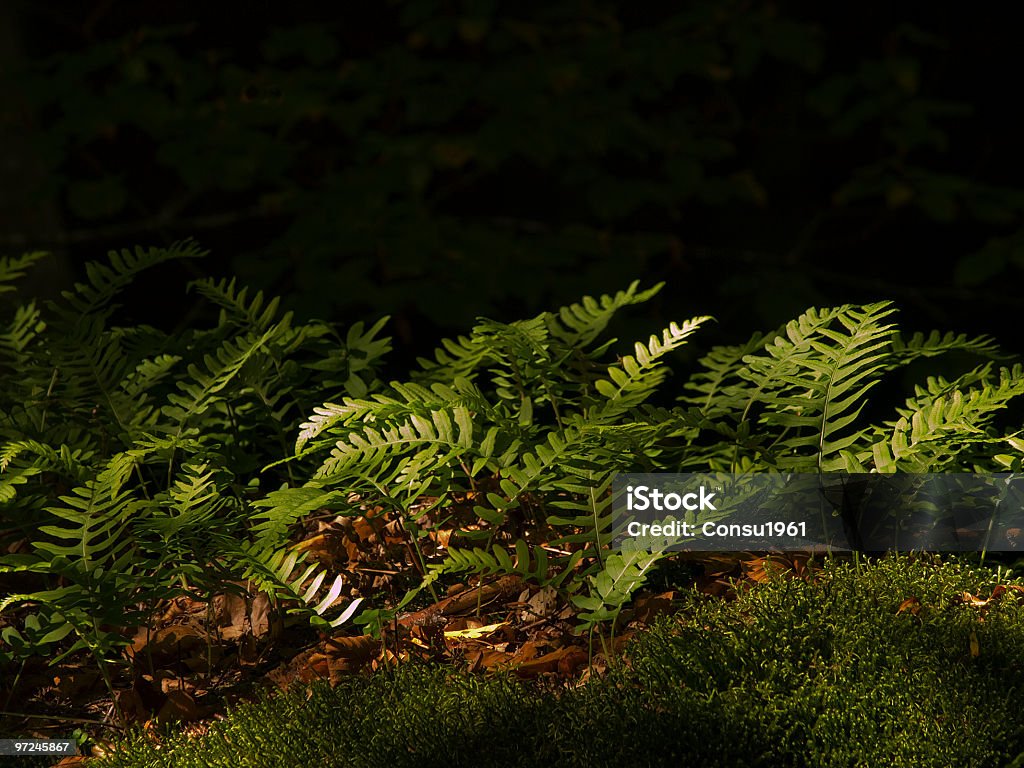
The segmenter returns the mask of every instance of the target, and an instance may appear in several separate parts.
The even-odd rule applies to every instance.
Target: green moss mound
[[[963,599],[963,592],[987,598],[998,584],[1008,584],[1006,574],[930,557],[892,557],[870,564],[828,563],[811,583],[779,576],[726,602],[693,594],[682,613],[644,633],[631,645],[626,661],[601,680],[572,690],[546,689],[511,679],[458,675],[442,668],[411,667],[368,678],[353,677],[336,688],[314,687],[242,707],[198,740],[172,734],[159,749],[138,735],[124,742],[117,755],[94,763],[95,768],[254,766],[667,766],[1005,766],[1024,750],[1024,603],[1014,590],[1003,591],[982,607]]]

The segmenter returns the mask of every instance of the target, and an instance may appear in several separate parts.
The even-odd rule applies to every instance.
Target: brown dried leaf
[[[511,669],[518,675],[524,677],[531,677],[544,673],[557,672],[560,664],[570,656],[577,658],[576,648],[570,646],[557,649],[541,656],[520,662],[518,653],[510,664]]]
[[[570,676],[575,674],[577,670],[588,662],[589,658],[588,652],[582,648],[575,646],[569,646],[564,656],[558,660],[557,670],[560,675],[565,676]]]
[[[171,722],[188,722],[208,716],[211,712],[211,708],[198,705],[193,696],[185,691],[181,690],[172,690],[166,693],[166,700],[157,715],[157,720],[162,723]]]
[[[148,718],[149,714],[140,694],[135,688],[117,691],[115,698],[115,705],[124,720],[129,723],[143,722]]]
[[[137,632],[129,651],[136,657],[145,653],[150,654],[156,667],[179,662],[202,651],[204,655],[208,640],[207,636],[194,627],[186,625],[173,625],[166,627],[161,627],[150,633],[144,627]]]
[[[367,635],[349,637],[341,636],[329,639],[323,643],[324,651],[330,659],[332,667],[353,672],[357,671],[376,656],[380,651],[380,642],[372,637]]]
[[[965,591],[960,595],[962,602],[973,607],[983,608],[987,606],[990,600],[991,599],[982,598],[975,596],[970,593]]]
[[[527,600],[524,608],[520,613],[520,620],[529,623],[549,617],[557,610],[558,598],[557,590],[550,586],[544,586],[537,591]]]
[[[902,601],[898,607],[897,614],[907,611],[916,616],[919,614],[921,606],[919,599],[912,596]]]
[[[676,595],[675,591],[668,591],[657,595],[647,595],[639,597],[634,601],[633,620],[649,625],[659,615],[670,612]]]

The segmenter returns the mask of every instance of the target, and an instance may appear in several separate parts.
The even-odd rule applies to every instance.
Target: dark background
[[[1009,20],[948,4],[700,2],[385,2],[321,6],[272,3],[94,2],[0,4],[0,254],[42,249],[54,254],[24,292],[53,294],[82,276],[82,264],[115,249],[194,237],[212,253],[204,262],[170,266],[145,278],[124,302],[133,318],[172,328],[195,318],[185,282],[201,274],[228,275],[281,296],[298,314],[348,322],[390,314],[399,365],[427,353],[442,336],[466,332],[477,315],[508,321],[591,294],[614,292],[634,281],[668,283],[658,299],[618,329],[636,338],[700,313],[719,320],[695,345],[745,340],[754,330],[771,330],[810,306],[894,299],[904,328],[989,333],[1017,353],[1024,251],[1024,177],[1019,148],[1017,30]]]

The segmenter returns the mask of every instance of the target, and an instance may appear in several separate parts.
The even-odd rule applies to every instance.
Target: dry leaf
[[[56,768],[76,768],[85,765],[86,756],[82,755],[70,755],[63,758],[53,766]]]
[[[517,675],[527,677],[558,671],[560,665],[569,655],[574,659],[578,658],[577,649],[573,647],[564,647],[541,656],[521,663],[512,662],[511,668]]]
[[[526,606],[520,613],[521,621],[529,623],[551,616],[556,611],[558,598],[557,592],[552,586],[544,586],[526,601]]]
[[[915,597],[909,597],[901,602],[897,610],[897,614],[907,611],[916,616],[918,615],[921,607],[920,601]]]
[[[587,651],[576,646],[570,646],[564,656],[558,660],[557,670],[560,675],[567,676],[573,675],[582,666],[588,662],[590,657]]]
[[[131,689],[123,690],[116,692],[115,703],[117,709],[121,714],[124,720],[130,723],[141,722],[147,719],[149,714],[138,691],[133,688]]]
[[[166,699],[157,716],[157,720],[162,723],[174,721],[185,722],[196,720],[209,715],[211,711],[208,707],[199,706],[191,694],[181,690],[172,690],[167,692]]]
[[[507,626],[507,622],[503,622],[479,627],[445,631],[444,636],[449,639],[476,639],[492,633],[501,628]]]
[[[977,597],[966,591],[962,593],[961,598],[964,603],[973,607],[984,607],[988,605],[990,599],[985,599]]]
[[[649,624],[658,616],[671,610],[676,593],[671,590],[658,595],[648,595],[637,598],[634,602],[633,615],[633,621]]]

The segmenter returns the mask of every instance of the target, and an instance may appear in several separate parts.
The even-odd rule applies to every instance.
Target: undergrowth
[[[681,318],[625,349],[605,332],[616,313],[649,300],[661,287],[627,289],[511,323],[482,318],[465,336],[447,340],[402,381],[380,382],[379,364],[390,348],[382,320],[343,329],[315,321],[297,325],[276,301],[225,280],[193,280],[187,291],[220,310],[216,323],[169,334],[145,325],[119,325],[116,300],[141,270],[203,254],[190,241],[167,248],[116,252],[86,269],[86,280],[56,301],[15,306],[0,336],[0,585],[0,670],[14,682],[29,659],[57,662],[86,653],[98,667],[112,696],[133,630],[151,623],[155,605],[180,594],[208,604],[217,593],[267,591],[278,605],[327,633],[352,619],[376,635],[416,598],[454,577],[469,584],[510,573],[555,589],[575,606],[578,633],[605,633],[666,556],[663,552],[609,548],[613,535],[609,488],[618,471],[978,472],[1021,471],[1020,425],[1004,423],[1008,404],[1024,392],[1024,369],[1002,364],[993,340],[946,333],[902,335],[889,302],[808,310],[776,331],[706,352],[695,371],[671,384],[679,404],[666,408],[650,404],[668,378],[673,354],[698,334],[708,317]],[[359,519],[372,510],[396,528],[413,559],[412,584],[392,599],[356,591],[343,574],[306,561],[294,533],[312,515]],[[872,404],[890,418],[874,423],[861,416],[878,383],[915,361],[951,352],[979,361],[955,378],[929,377],[903,402]],[[0,258],[0,293],[43,257]],[[450,546],[425,546],[442,526],[455,531]]]
[[[779,574],[728,602],[692,593],[678,615],[664,619],[627,648],[625,660],[583,686],[563,689],[509,678],[457,674],[449,668],[411,665],[395,671],[345,679],[334,690],[322,685],[245,705],[197,739],[174,730],[159,743],[139,731],[115,756],[95,762],[96,768],[254,766],[569,766],[674,765],[729,766],[1003,766],[1024,750],[1024,691],[1019,684],[1024,648],[1024,603],[1014,589],[992,598],[994,587],[1020,584],[994,571],[926,557],[889,556],[872,565],[830,562],[808,582]]]

